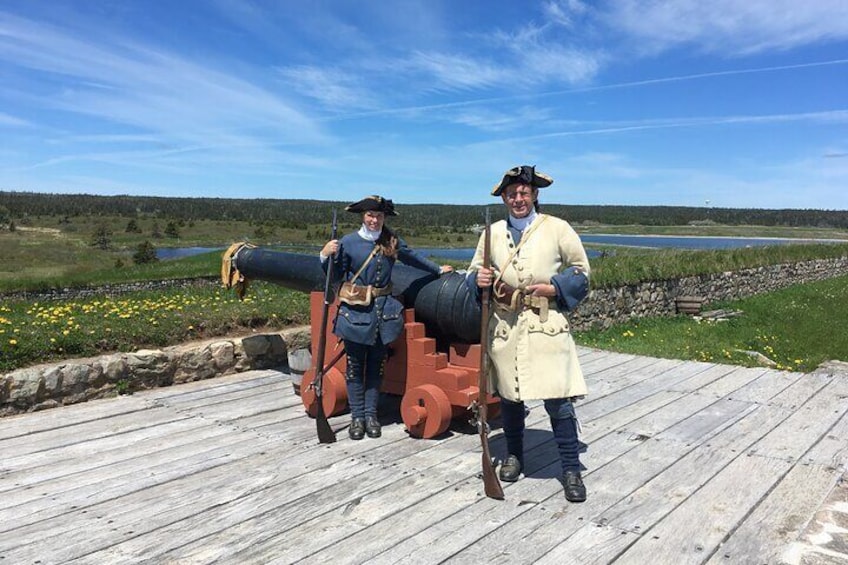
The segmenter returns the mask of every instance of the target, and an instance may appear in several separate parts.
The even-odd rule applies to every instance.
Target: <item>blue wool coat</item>
[[[353,275],[358,271],[374,247],[374,243],[363,238],[356,232],[345,235],[340,239],[338,251],[333,259],[334,282],[350,281],[357,285],[372,285],[376,287],[385,287],[390,283],[393,265],[398,260],[407,265],[439,275],[441,267],[410,248],[403,240],[398,239],[398,252],[396,258],[387,257],[377,252],[356,280],[352,280]],[[399,336],[403,329],[403,305],[391,295],[376,297],[369,306],[352,306],[341,302],[334,324],[334,334],[343,339],[367,345],[375,345],[378,339],[385,344],[389,344]]]

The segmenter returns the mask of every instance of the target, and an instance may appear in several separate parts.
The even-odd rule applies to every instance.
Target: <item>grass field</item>
[[[213,288],[135,293],[115,298],[44,303],[7,299],[0,301],[0,371],[51,360],[167,345],[262,326],[277,328],[308,322],[308,295],[261,282],[252,286],[247,300],[239,302],[231,292]],[[751,352],[758,352],[787,370],[810,370],[825,359],[848,360],[848,332],[837,331],[848,317],[848,280],[844,278],[804,285],[726,305],[710,305],[743,310],[744,315],[721,323],[700,322],[687,318],[645,319],[601,332],[588,332],[575,336],[582,344],[646,355],[755,365]],[[126,219],[113,218],[112,249],[104,250],[89,245],[95,226],[59,224],[20,227],[14,232],[0,232],[0,292],[27,291],[125,282],[217,275],[222,260],[218,251],[178,260],[136,265],[130,261],[134,246],[148,238],[151,225],[140,224],[141,234],[122,232]],[[848,254],[848,243],[781,246],[713,251],[615,249],[615,253],[591,261],[595,288],[700,273],[729,271],[743,268]],[[246,236],[256,228],[245,223],[207,221],[179,227],[180,238],[158,238],[153,244],[157,246],[223,246],[231,241],[256,240]],[[758,229],[740,227],[700,226],[698,235],[720,235],[839,238],[845,235],[833,230]],[[304,233],[263,233],[271,244],[317,244],[326,239],[318,225]],[[443,241],[410,240],[412,246],[445,246]],[[674,233],[691,235],[682,227]],[[660,233],[650,230],[632,233]]]
[[[592,331],[577,333],[575,338],[580,344],[620,352],[676,359],[697,360],[757,367],[758,362],[752,354],[760,354],[773,361],[779,369],[809,372],[824,361],[833,359],[848,361],[848,332],[841,330],[848,315],[848,277],[840,277],[818,282],[792,286],[775,292],[735,301],[710,304],[707,309],[725,309],[742,314],[719,321],[701,320],[685,315],[668,318],[646,318],[619,325],[602,332]]]

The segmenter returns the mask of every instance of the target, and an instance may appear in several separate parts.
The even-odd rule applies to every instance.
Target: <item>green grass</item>
[[[579,344],[606,350],[665,358],[704,361],[757,367],[755,359],[744,351],[760,353],[775,362],[780,369],[809,372],[828,359],[848,360],[848,333],[842,329],[848,317],[848,277],[843,276],[819,282],[796,285],[771,293],[736,301],[710,304],[704,310],[720,309],[739,310],[744,314],[721,321],[699,321],[689,316],[640,319],[602,331],[577,332],[574,337]]]
[[[730,271],[823,258],[834,258],[848,255],[848,243],[828,244],[800,244],[767,246],[720,250],[678,250],[674,249],[648,250],[620,249],[606,257],[592,260],[592,285],[596,288],[607,288],[653,280],[665,280],[687,276]]]
[[[244,301],[239,301],[233,292],[221,288],[203,287],[132,293],[113,298],[104,296],[85,300],[37,302],[21,300],[7,301],[0,304],[0,371],[71,357],[84,357],[112,351],[134,351],[140,348],[165,346],[187,341],[228,334],[236,330],[258,327],[277,329],[309,323],[309,295],[260,281],[251,284]]]

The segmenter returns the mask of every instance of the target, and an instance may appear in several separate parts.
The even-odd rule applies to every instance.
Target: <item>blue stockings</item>
[[[550,418],[551,426],[559,454],[563,472],[568,471],[581,471],[582,467],[579,458],[579,453],[585,450],[585,445],[580,442],[578,438],[576,416],[572,402],[567,399],[548,399],[544,401],[545,408]],[[523,445],[525,422],[525,406],[523,402],[514,402],[501,398],[501,415],[508,454],[516,456],[524,468]]]
[[[344,344],[347,357],[347,367],[345,377],[349,405],[352,418],[364,418],[368,416],[377,416],[377,409],[385,362],[387,354],[387,347],[378,339],[375,345],[367,345],[345,340]]]

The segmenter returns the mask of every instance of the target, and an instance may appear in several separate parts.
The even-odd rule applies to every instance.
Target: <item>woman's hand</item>
[[[448,273],[453,271],[455,269],[450,265],[441,265],[440,268],[440,275],[443,274]]]
[[[325,244],[321,251],[321,255],[324,257],[329,257],[337,252],[339,247],[338,239],[333,239],[335,240],[331,240]]]

